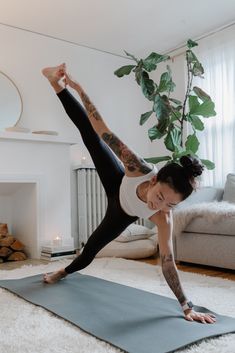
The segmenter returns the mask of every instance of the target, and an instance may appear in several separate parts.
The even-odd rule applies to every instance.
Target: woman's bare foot
[[[55,83],[59,82],[62,77],[64,77],[66,68],[66,64],[64,63],[60,65],[55,67],[47,67],[42,70],[42,74],[51,82],[49,83]]]
[[[63,278],[67,276],[67,274],[65,270],[64,269],[60,269],[62,270],[59,270],[50,274],[44,274],[43,279],[44,282],[50,284],[56,283],[58,281]]]

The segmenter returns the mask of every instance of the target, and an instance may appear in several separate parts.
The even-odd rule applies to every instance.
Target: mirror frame
[[[20,92],[14,81],[6,74],[0,70],[0,74],[1,74],[7,78],[13,85],[16,89],[18,93],[20,99],[21,105],[21,110],[18,118],[16,122],[13,126],[17,126],[16,125],[20,119],[22,115],[23,111],[23,100]]]

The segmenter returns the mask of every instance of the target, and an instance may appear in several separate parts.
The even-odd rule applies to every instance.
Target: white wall
[[[113,73],[118,67],[131,63],[123,58],[100,52],[28,32],[6,27],[0,24],[0,38],[1,46],[0,69],[13,79],[22,94],[24,109],[19,125],[34,130],[57,130],[61,136],[77,138],[80,144],[79,133],[67,117],[45,78],[40,73],[41,69],[46,66],[56,65],[62,62],[66,62],[73,76],[82,84],[112,130],[125,142],[137,152],[144,156],[149,155],[149,144],[145,128],[139,126],[139,118],[142,113],[148,110],[148,103],[143,96],[133,77],[117,78]],[[79,164],[81,156],[85,153],[81,143],[78,148],[72,148],[72,164]]]

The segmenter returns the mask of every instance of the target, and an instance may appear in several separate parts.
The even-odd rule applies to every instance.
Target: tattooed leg
[[[105,142],[113,151],[117,156],[123,163],[129,172],[134,173],[146,174],[151,171],[151,167],[142,158],[137,155],[126,146],[116,135],[111,132],[103,120],[100,114],[88,96],[79,84],[74,80],[65,72],[65,80],[67,84],[71,87],[76,90],[80,97],[83,103],[87,113],[89,119],[93,127],[96,132]]]
[[[148,174],[151,170],[151,169],[148,164],[144,161],[144,159],[138,156],[129,149],[116,135],[110,132],[110,133],[105,132],[105,133],[101,134],[103,139],[124,164],[126,167],[130,172],[139,172],[143,174]]]

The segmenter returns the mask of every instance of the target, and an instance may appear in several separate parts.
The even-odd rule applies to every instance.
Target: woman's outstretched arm
[[[172,216],[172,211],[167,212],[159,211],[149,219],[156,224],[158,228],[158,236],[160,253],[162,270],[164,276],[166,281],[178,300],[183,310],[183,306],[188,302],[188,300],[181,284],[177,268],[174,260],[172,238],[173,223]],[[184,311],[185,319],[189,321],[199,321],[203,323],[214,323],[215,319],[214,315],[197,312],[191,308]]]
[[[100,114],[86,93],[83,89],[80,84],[75,81],[65,72],[65,83],[75,90],[79,95],[82,101],[92,125],[97,134],[101,137],[123,163],[125,167],[126,174],[130,176],[136,176],[146,174],[151,171],[151,167],[139,156],[135,153],[118,138],[108,127],[102,118]]]

